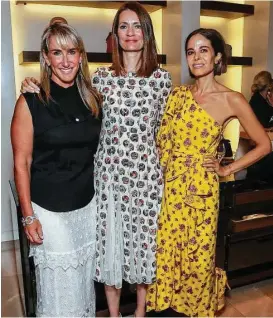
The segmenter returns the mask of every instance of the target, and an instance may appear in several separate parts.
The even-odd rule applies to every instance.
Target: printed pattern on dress
[[[102,127],[98,149],[95,158],[95,183],[98,208],[97,223],[96,266],[95,280],[118,287],[122,287],[122,278],[130,283],[151,283],[155,277],[155,260],[157,220],[160,209],[162,194],[162,175],[155,140],[167,99],[171,89],[171,82],[169,73],[162,69],[156,69],[150,77],[137,77],[134,73],[130,73],[126,76],[115,76],[112,70],[108,68],[99,68],[93,77],[92,84],[103,96],[103,111]]]
[[[183,86],[175,89],[170,96],[158,135],[158,143],[161,154],[161,164],[165,168],[164,185],[164,191],[157,235],[157,271],[156,282],[148,287],[147,300],[147,310],[161,311],[170,307],[176,311],[191,317],[214,317],[217,310],[223,306],[224,295],[226,280],[226,275],[221,269],[215,268],[215,254],[219,199],[219,186],[218,177],[215,172],[209,172],[202,166],[205,156],[216,156],[218,145],[222,135],[222,127],[199,105],[195,101],[188,87]]]

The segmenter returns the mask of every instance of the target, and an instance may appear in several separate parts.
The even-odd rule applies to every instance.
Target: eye
[[[187,52],[187,56],[189,56],[193,54],[193,52],[194,51],[190,50],[188,51]]]
[[[52,51],[52,54],[55,56],[60,56],[61,55],[61,51],[55,50],[57,51]]]
[[[202,53],[207,53],[209,51],[205,48],[203,48],[199,51]]]
[[[137,29],[142,29],[142,28],[141,24],[136,24],[135,27]]]
[[[71,55],[75,55],[77,52],[77,50],[76,49],[72,49],[67,52]]]
[[[118,27],[121,29],[126,29],[127,26],[124,24],[123,24]]]

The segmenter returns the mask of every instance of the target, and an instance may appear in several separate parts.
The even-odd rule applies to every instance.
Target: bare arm
[[[40,91],[39,85],[40,85],[39,81],[37,80],[33,77],[27,77],[22,81],[21,86],[21,93],[27,93],[25,92],[34,93],[39,93]]]
[[[235,116],[237,117],[240,123],[249,136],[255,143],[255,148],[233,163],[226,168],[230,170],[228,174],[234,173],[243,169],[253,164],[262,158],[266,155],[271,151],[271,143],[269,138],[265,130],[260,123],[253,112],[251,108],[245,99],[241,94],[237,93],[235,97],[232,102],[232,106],[234,111]]]
[[[214,159],[208,159],[203,165],[210,171],[214,170],[219,176],[227,176],[239,171],[253,164],[258,161],[266,155],[271,151],[271,143],[269,138],[265,130],[260,123],[253,112],[250,106],[245,99],[240,93],[234,93],[230,98],[230,106],[232,110],[233,117],[237,117],[245,131],[254,142],[256,147],[239,159],[229,165],[224,167],[220,166],[218,161]]]
[[[32,161],[33,141],[33,129],[32,118],[24,97],[21,94],[15,106],[15,109],[11,125],[11,137],[14,160],[14,170],[15,182],[18,193],[20,204],[22,209],[22,213],[24,217],[33,215],[33,211],[31,203],[30,188],[30,170]],[[42,243],[42,234],[40,222],[36,219],[32,224],[25,227],[25,232],[32,243]]]

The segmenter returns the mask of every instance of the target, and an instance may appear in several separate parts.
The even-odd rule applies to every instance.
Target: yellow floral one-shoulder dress
[[[226,282],[225,272],[215,267],[215,254],[219,199],[219,186],[218,177],[215,172],[207,172],[202,165],[205,156],[216,156],[217,148],[222,135],[222,126],[215,121],[194,99],[189,88],[184,86],[175,89],[169,98],[158,136],[158,145],[161,156],[161,163],[164,170],[165,186],[159,221],[157,237],[157,267],[156,282],[149,286],[147,296],[147,310],[161,311],[170,307],[176,311],[192,317],[214,317],[216,312],[224,306],[224,293]]]

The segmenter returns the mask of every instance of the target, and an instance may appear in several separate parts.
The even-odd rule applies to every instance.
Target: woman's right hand
[[[32,224],[26,225],[24,228],[25,233],[29,241],[34,244],[42,244],[43,242],[43,237],[42,226],[39,220],[37,219],[35,219]]]
[[[39,93],[40,91],[39,85],[40,85],[39,81],[32,77],[26,77],[21,84],[21,88],[20,92],[23,93],[29,92],[30,93]]]

